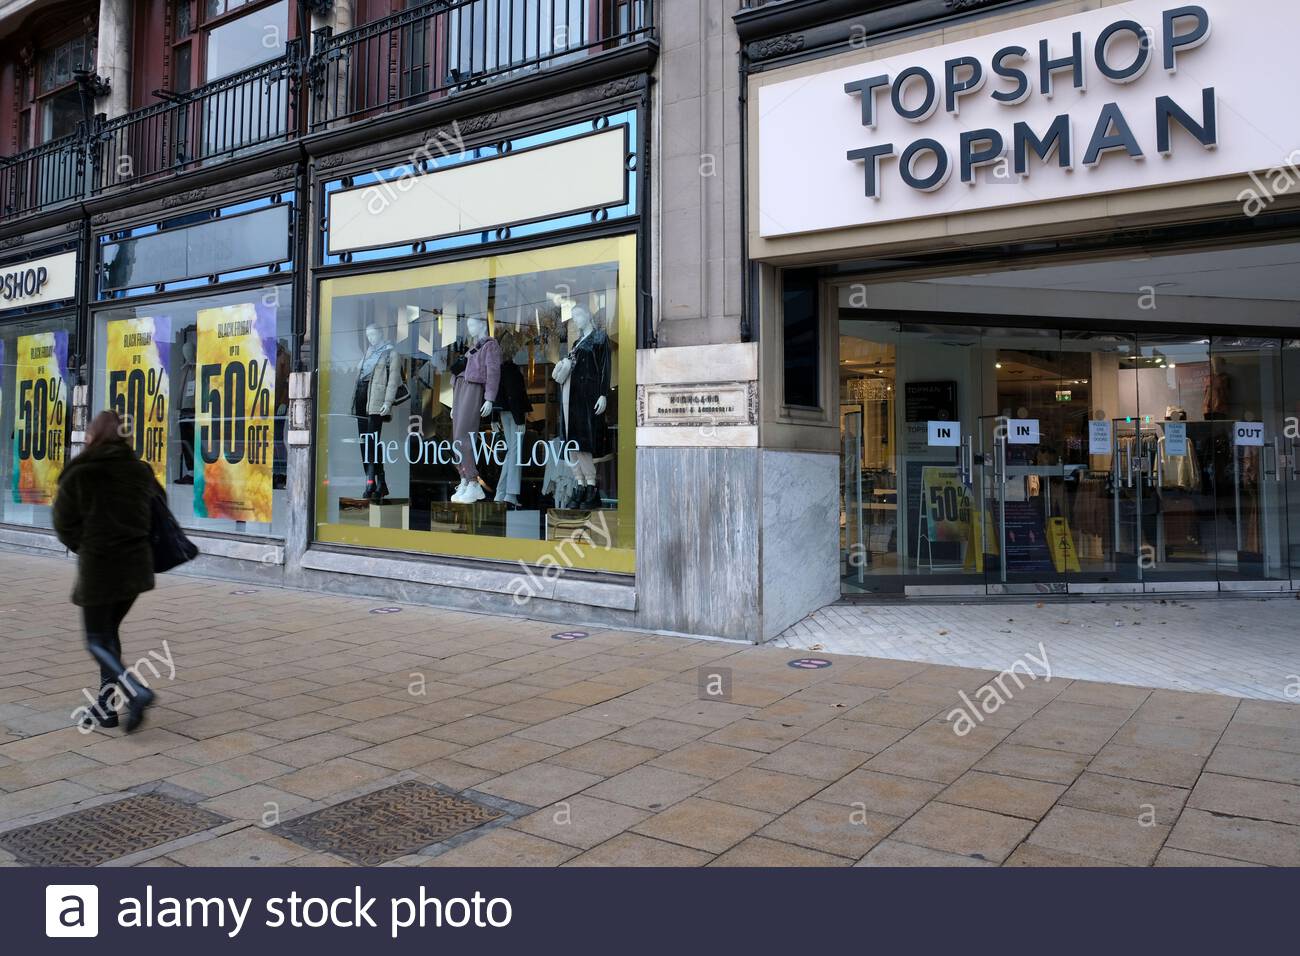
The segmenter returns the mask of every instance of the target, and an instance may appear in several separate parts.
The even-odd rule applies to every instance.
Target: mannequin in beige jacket
[[[367,481],[363,499],[380,502],[388,496],[389,490],[385,481],[383,460],[378,450],[384,418],[390,414],[397,390],[402,380],[400,355],[379,326],[371,322],[366,328],[367,350],[357,367],[357,377],[353,403],[353,414],[357,421],[360,452]]]

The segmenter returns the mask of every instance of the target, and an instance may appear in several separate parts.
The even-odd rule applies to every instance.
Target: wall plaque
[[[653,384],[640,386],[638,390],[638,424],[643,426],[682,425],[695,426],[720,425],[741,426],[754,425],[757,421],[757,390],[754,382],[696,384]]]

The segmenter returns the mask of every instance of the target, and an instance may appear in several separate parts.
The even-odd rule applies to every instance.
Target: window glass
[[[282,537],[286,515],[285,500],[286,465],[285,426],[290,368],[291,287],[279,285],[220,295],[105,310],[95,314],[95,365],[92,394],[94,412],[110,407],[129,419],[137,453],[153,467],[181,524],[190,529]]]
[[[0,434],[5,438],[0,444],[0,522],[43,528],[51,527],[51,507],[59,476],[66,461],[69,435],[68,424],[73,376],[68,368],[68,351],[73,329],[72,317],[0,323]]]
[[[318,536],[322,541],[620,571],[632,571],[634,418],[635,238],[630,236],[420,268],[327,280],[321,286],[321,363],[318,407]]]
[[[44,93],[73,82],[75,72],[84,69],[94,69],[96,38],[94,34],[74,37],[46,51],[41,54],[40,83],[40,92]]]
[[[59,92],[41,101],[42,141],[47,142],[73,134],[82,118],[81,100],[78,92],[74,87]]]
[[[205,78],[208,82],[284,55],[286,48],[288,24],[288,0],[280,1],[215,27],[208,32],[206,69]]]
[[[790,270],[783,274],[783,313],[784,401],[787,406],[814,408],[820,407],[820,318],[818,278],[815,270]]]

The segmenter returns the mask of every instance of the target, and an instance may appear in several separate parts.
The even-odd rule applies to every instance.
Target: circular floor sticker
[[[789,661],[787,666],[797,669],[820,669],[832,666],[832,661],[821,658],[800,658]]]
[[[234,590],[230,592],[233,595],[248,595],[258,593],[258,589],[240,589],[238,590]]]
[[[588,632],[578,631],[564,631],[552,634],[552,639],[566,641],[581,639],[588,636]]]
[[[397,607],[381,607],[377,608],[371,609],[370,613],[375,614],[391,614],[400,613],[403,608]]]

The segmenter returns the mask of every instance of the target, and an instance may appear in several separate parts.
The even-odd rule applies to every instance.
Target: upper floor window
[[[36,70],[31,113],[24,111],[26,123],[36,122],[36,143],[42,143],[73,134],[83,118],[81,97],[76,84],[76,72],[82,70],[94,70],[96,65],[96,33],[80,30],[73,35],[62,37],[38,50],[35,65]]]
[[[167,88],[174,93],[185,93],[196,88],[285,55],[293,24],[290,0],[171,0],[170,67],[164,73],[167,77]]]

